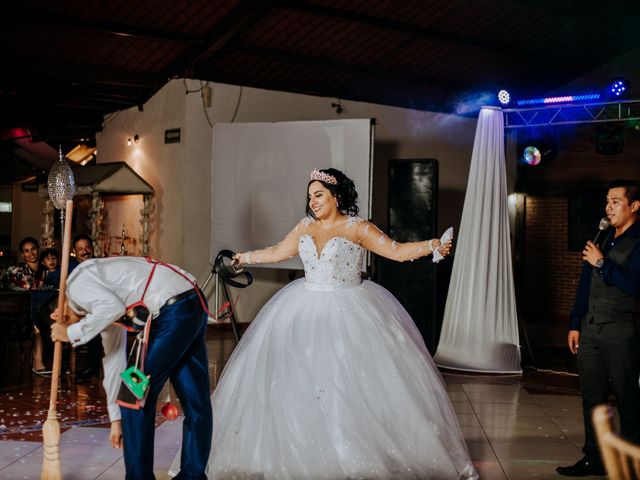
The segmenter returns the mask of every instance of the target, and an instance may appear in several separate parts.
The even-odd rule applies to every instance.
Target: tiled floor
[[[583,439],[581,403],[579,395],[567,395],[530,393],[517,381],[511,384],[478,383],[469,378],[452,378],[448,375],[447,382],[450,397],[458,416],[471,456],[483,479],[556,479],[561,478],[555,472],[555,466],[572,464],[582,456],[580,449]]]
[[[484,480],[559,479],[555,466],[571,464],[581,457],[582,427],[581,405],[576,378],[526,371],[523,376],[462,375],[451,372],[444,373],[450,398],[458,415],[472,459]],[[63,377],[59,408],[62,433],[60,445],[62,471],[64,480],[119,479],[125,477],[121,451],[112,449],[108,443],[108,426],[100,383],[96,382],[78,386]],[[42,440],[40,428],[47,416],[49,379],[24,375],[0,392],[0,479],[40,479],[42,467]],[[158,417],[154,466],[158,480],[167,478],[167,469],[180,445],[181,417],[174,421],[166,421]],[[212,384],[216,381],[234,345],[230,332],[210,331],[208,339]]]

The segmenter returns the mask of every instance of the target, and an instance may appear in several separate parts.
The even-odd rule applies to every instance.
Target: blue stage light
[[[507,105],[510,103],[511,99],[509,92],[503,89],[499,91],[497,95],[499,103],[502,105]]]
[[[612,97],[616,98],[620,98],[626,96],[629,90],[629,82],[622,78],[618,78],[613,80],[609,88],[609,93]]]

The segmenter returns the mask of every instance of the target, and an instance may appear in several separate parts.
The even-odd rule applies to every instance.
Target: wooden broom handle
[[[66,317],[66,284],[68,275],[71,240],[71,232],[73,208],[73,200],[66,200],[66,208],[63,238],[63,244],[60,281],[58,299],[58,309],[59,317],[58,321],[64,322]],[[56,341],[55,343],[52,373],[51,389],[49,411],[49,415],[56,410],[58,387],[61,367],[62,345],[60,341]]]

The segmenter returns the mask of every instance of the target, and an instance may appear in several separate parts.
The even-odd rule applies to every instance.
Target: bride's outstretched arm
[[[298,240],[299,240],[301,224],[298,224],[295,228],[288,233],[280,242],[275,245],[263,249],[240,253],[237,253],[234,257],[234,261],[242,265],[246,265],[268,263],[278,263],[293,257],[298,254]]]
[[[437,248],[442,255],[448,255],[451,247],[451,242],[441,245],[440,240],[436,238],[424,241],[403,243],[392,240],[374,224],[367,221],[359,223],[357,233],[358,241],[363,247],[379,255],[389,259],[401,262],[414,260],[432,254]]]

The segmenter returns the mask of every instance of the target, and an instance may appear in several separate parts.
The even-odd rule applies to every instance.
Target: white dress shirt
[[[120,408],[116,401],[121,382],[120,373],[126,369],[126,331],[113,323],[125,314],[127,306],[140,300],[154,265],[142,257],[112,257],[103,259],[93,259],[85,261],[76,267],[67,280],[67,297],[70,307],[77,313],[85,316],[77,323],[68,326],[67,334],[73,347],[84,344],[101,333],[104,352],[104,387],[107,394],[107,401],[110,421],[120,420]],[[158,265],[143,300],[154,318],[158,316],[160,309],[171,297],[194,288],[192,283],[166,266]],[[172,265],[171,266],[195,283],[194,277],[186,271]]]

